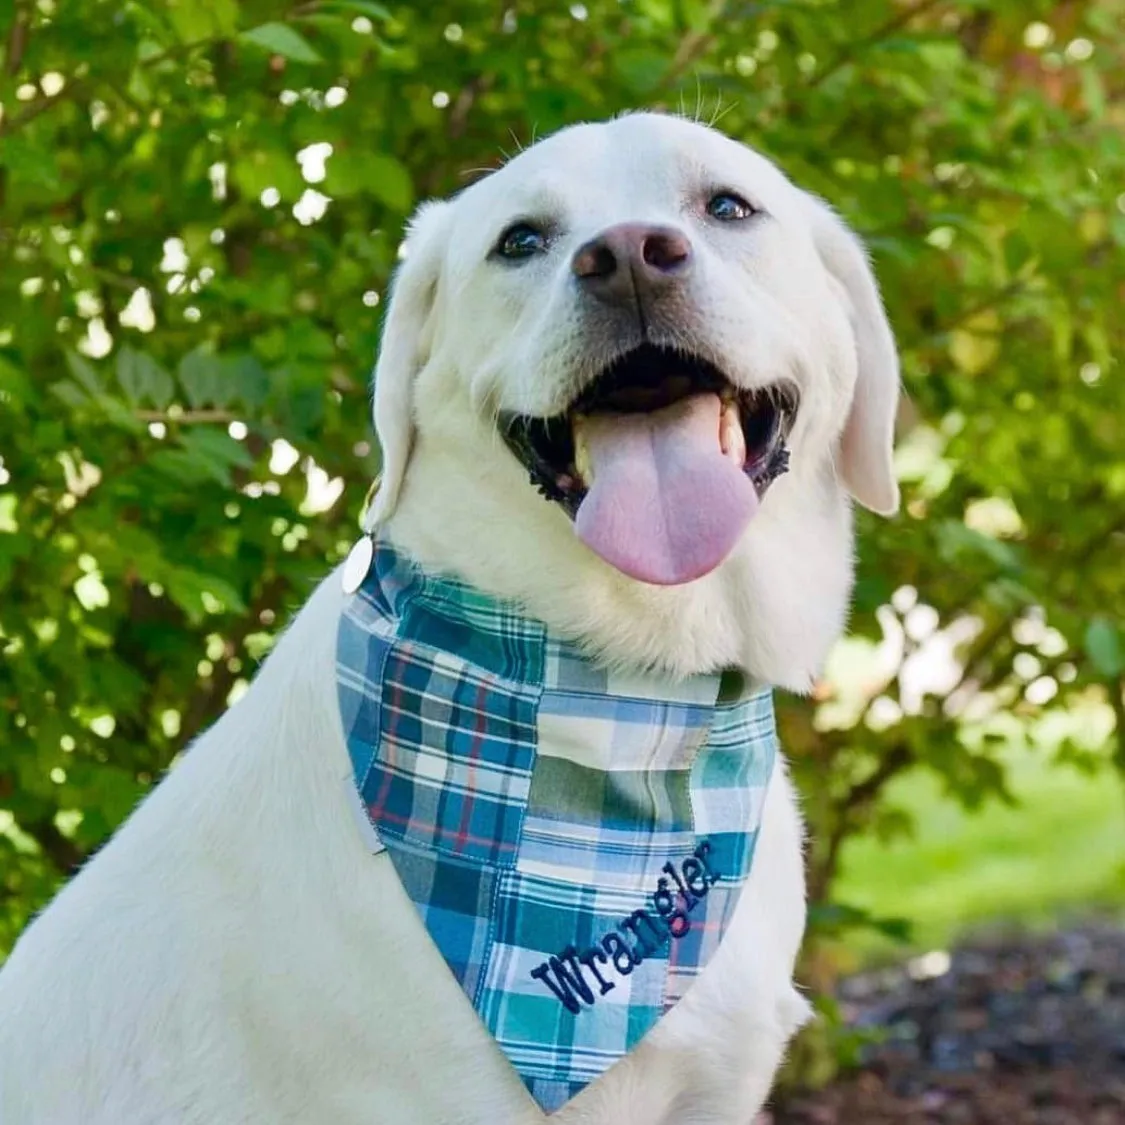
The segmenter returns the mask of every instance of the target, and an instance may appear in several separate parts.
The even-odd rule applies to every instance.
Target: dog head
[[[823,203],[795,187],[771,162],[713,130],[676,117],[642,114],[567,129],[537,144],[448,202],[426,204],[413,220],[394,287],[376,372],[375,419],[384,458],[383,482],[369,518],[424,562],[511,597],[615,659],[633,658],[683,671],[730,661],[789,686],[804,686],[842,623],[850,582],[850,533],[845,492],[876,512],[891,513],[899,502],[891,460],[899,381],[895,348],[870,268],[859,242]],[[799,603],[821,604],[815,638],[789,642],[785,635],[808,632]],[[594,612],[615,623],[619,642],[603,636]],[[643,616],[655,632],[642,644]]]

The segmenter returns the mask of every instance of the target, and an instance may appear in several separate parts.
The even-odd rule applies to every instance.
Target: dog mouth
[[[751,390],[739,389],[717,366],[701,356],[645,343],[608,364],[564,412],[547,418],[501,413],[500,433],[539,491],[574,518],[580,538],[624,573],[655,584],[677,584],[702,575],[723,560],[772,482],[788,469],[787,441],[799,406],[792,389],[779,385]]]

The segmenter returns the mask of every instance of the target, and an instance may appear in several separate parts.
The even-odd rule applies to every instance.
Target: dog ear
[[[893,469],[894,428],[900,393],[900,376],[896,346],[865,247],[825,203],[814,199],[816,214],[813,225],[814,243],[827,270],[842,288],[856,342],[858,371],[854,393],[841,438],[838,461],[841,478],[854,498],[863,506],[881,515],[893,515],[899,508],[899,490]]]
[[[401,263],[392,282],[374,376],[374,422],[382,459],[381,480],[365,519],[366,530],[373,530],[391,515],[400,493],[414,441],[414,382],[427,361],[432,341],[432,316],[440,273],[450,204],[442,202],[428,202],[419,207],[408,226]]]

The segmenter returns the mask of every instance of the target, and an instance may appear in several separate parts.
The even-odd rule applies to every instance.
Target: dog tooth
[[[574,462],[575,470],[577,475],[585,486],[589,487],[593,481],[593,470],[584,424],[583,417],[576,417],[573,424],[573,437],[575,453]]]
[[[745,437],[742,428],[737,402],[732,402],[723,408],[720,420],[720,440],[721,452],[740,468],[744,464],[746,455]]]
[[[727,418],[728,406],[727,402],[723,400],[720,414],[719,433],[721,452],[726,455],[730,437]]]

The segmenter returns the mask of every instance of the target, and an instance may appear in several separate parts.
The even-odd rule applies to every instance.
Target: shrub
[[[369,430],[368,374],[380,332],[381,300],[406,216],[419,198],[454,190],[510,149],[566,123],[644,105],[699,114],[774,156],[799,183],[829,198],[870,244],[901,345],[908,395],[899,460],[906,510],[894,523],[863,519],[854,629],[814,699],[781,701],[781,724],[813,824],[812,885],[824,929],[865,920],[831,896],[842,845],[856,833],[892,834],[908,826],[885,798],[887,782],[911,769],[932,769],[968,805],[1006,794],[1003,748],[1026,737],[1060,758],[1104,769],[1115,721],[1118,765],[1125,766],[1125,451],[1125,385],[1119,372],[1125,291],[1125,6],[1120,2],[804,0],[588,0],[583,4],[306,0],[281,11],[260,2],[8,0],[2,11],[0,158],[0,950],[197,734],[242,690],[282,622],[353,538],[357,511],[379,461]]]

